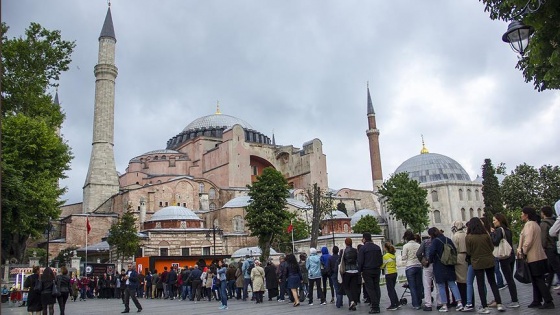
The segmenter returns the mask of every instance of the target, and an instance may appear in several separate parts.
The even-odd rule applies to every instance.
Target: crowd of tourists
[[[356,311],[359,303],[369,304],[369,314],[381,313],[381,278],[383,276],[390,303],[385,310],[394,311],[401,309],[404,304],[396,293],[399,267],[404,269],[406,288],[410,293],[410,307],[417,310],[447,312],[453,307],[457,311],[488,314],[493,307],[502,312],[509,308],[520,308],[516,280],[532,284],[533,296],[528,308],[555,309],[551,290],[560,288],[559,284],[553,285],[555,277],[560,281],[560,243],[557,238],[560,231],[560,200],[555,205],[555,214],[551,207],[542,207],[539,214],[534,208],[524,207],[520,218],[524,223],[517,246],[513,242],[513,233],[505,216],[497,212],[490,220],[474,217],[464,224],[461,220],[454,223],[449,237],[441,230],[432,226],[427,232],[428,236],[423,239],[408,229],[404,234],[400,258],[393,244],[386,242],[382,248],[373,242],[371,233],[362,233],[362,243],[355,247],[351,238],[345,238],[345,248],[332,247],[331,251],[325,246],[319,252],[314,248],[309,248],[309,255],[305,254],[281,256],[278,265],[271,260],[262,262],[247,255],[243,261],[228,264],[220,260],[207,266],[203,260],[191,267],[180,270],[175,266],[165,267],[162,272],[146,270],[144,274],[138,274],[131,264],[119,274],[86,278],[69,277],[67,268],[62,267],[60,275],[55,276],[52,269],[47,267],[40,276],[38,267],[33,267],[33,274],[26,279],[24,286],[30,289],[27,304],[29,313],[54,314],[54,305],[57,301],[63,315],[67,299],[85,301],[92,298],[110,299],[120,298],[125,307],[124,313],[130,312],[129,299],[133,300],[138,312],[143,310],[138,298],[218,302],[222,310],[228,310],[228,300],[263,303],[266,294],[268,301],[289,302],[296,308],[306,301],[308,305],[333,303],[337,308],[347,307],[351,311]],[[505,304],[501,290],[508,288],[510,301]],[[479,299],[477,308],[474,290],[475,278]],[[55,296],[53,292],[55,285],[60,292]],[[493,299],[489,302],[487,297],[491,292]]]

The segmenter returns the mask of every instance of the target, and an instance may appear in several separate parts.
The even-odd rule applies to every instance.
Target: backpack
[[[443,243],[443,251],[440,260],[443,265],[453,266],[457,264],[457,252],[455,248],[450,244],[448,242],[446,237],[445,243],[438,238],[439,241]]]
[[[255,266],[254,261],[252,260],[248,260],[249,264],[248,268],[247,269],[247,273],[250,274],[251,274],[251,272]]]

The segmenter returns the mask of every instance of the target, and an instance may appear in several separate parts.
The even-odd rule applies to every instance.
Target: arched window
[[[204,183],[199,183],[199,193],[204,193]]]
[[[239,215],[237,215],[232,218],[232,223],[233,231],[236,232],[244,232],[244,222],[243,218]]]
[[[474,216],[474,211],[471,207],[469,210],[470,218],[473,218]]]
[[[162,160],[166,160],[166,156],[164,154],[161,158]]]
[[[216,204],[212,202],[212,203],[209,204],[209,210],[215,210],[216,208]]]
[[[467,221],[466,216],[466,211],[463,207],[461,210],[461,217],[462,221]]]
[[[349,231],[349,229],[348,224],[344,224],[343,229],[344,233],[348,233]]]
[[[209,199],[212,200],[216,198],[216,190],[214,188],[210,188],[209,191]]]
[[[434,190],[431,192],[432,202],[438,202],[438,194],[436,190]]]
[[[441,214],[439,210],[435,210],[433,211],[434,219],[434,223],[441,223]]]
[[[478,201],[480,200],[480,193],[478,189],[476,189],[475,192],[475,200]]]
[[[470,189],[467,189],[467,197],[468,201],[472,201],[472,194]]]
[[[459,198],[461,201],[464,200],[463,190],[461,189],[459,189]]]
[[[159,160],[159,156],[154,156],[154,160]]]
[[[481,218],[483,215],[482,211],[479,207],[477,210],[478,214],[478,218],[479,216]]]

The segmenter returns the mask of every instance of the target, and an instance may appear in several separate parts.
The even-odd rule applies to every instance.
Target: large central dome
[[[432,153],[423,153],[409,159],[404,162],[396,169],[395,173],[407,172],[410,178],[422,183],[450,180],[470,181],[471,180],[468,174],[460,164],[451,158],[440,154]]]
[[[196,119],[187,125],[183,130],[185,132],[191,130],[203,129],[216,128],[222,128],[227,129],[237,124],[242,126],[245,129],[254,129],[251,125],[243,120],[229,115],[221,114],[214,114],[201,117]]]

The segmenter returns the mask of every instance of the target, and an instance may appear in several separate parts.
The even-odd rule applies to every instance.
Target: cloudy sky
[[[535,166],[560,164],[560,92],[536,92],[515,67],[518,56],[500,39],[508,23],[490,20],[478,0],[437,1],[323,0],[241,0],[237,1],[189,0],[148,1],[144,0],[113,0],[111,6],[117,41],[116,64],[119,70],[116,86],[115,153],[118,171],[123,173],[130,159],[148,151],[165,148],[166,142],[196,118],[214,113],[217,99],[223,113],[243,119],[268,136],[274,134],[278,144],[292,144],[298,147],[315,137],[322,140],[327,158],[330,188],[372,189],[366,128],[366,84],[369,80],[378,125],[384,178],[388,178],[401,163],[420,152],[422,134],[430,152],[447,155],[462,164],[473,180],[487,157],[495,163],[504,162],[509,170],[524,162]],[[106,0],[3,0],[2,19],[10,26],[9,37],[20,36],[32,21],[50,29],[60,29],[64,39],[77,41],[71,69],[61,76],[59,96],[67,118],[62,131],[75,157],[63,185],[69,187],[65,199],[70,203],[80,202],[91,150],[94,92],[93,68],[97,61],[98,38],[107,10]]]

